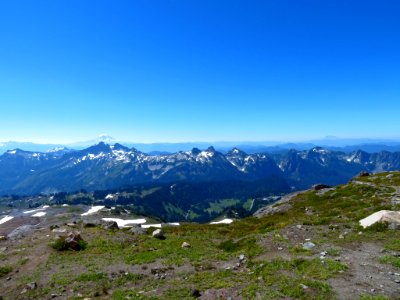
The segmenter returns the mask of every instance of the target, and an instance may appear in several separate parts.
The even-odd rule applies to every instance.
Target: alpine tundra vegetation
[[[101,207],[86,215],[84,207],[74,206],[51,205],[41,209],[48,213],[42,217],[19,216],[0,225],[1,233],[5,238],[0,241],[1,296],[7,299],[28,299],[49,298],[72,299],[94,298],[103,299],[218,299],[222,298],[243,299],[261,298],[266,299],[347,299],[349,294],[356,299],[396,299],[400,291],[400,233],[395,224],[377,223],[364,228],[359,221],[377,211],[386,210],[400,210],[400,172],[387,172],[373,175],[355,177],[346,184],[328,188],[307,190],[291,194],[270,205],[259,210],[252,216],[226,224],[162,224],[162,230],[152,227],[142,228],[138,223],[127,227],[109,226],[111,221],[101,221],[112,211]],[[15,232],[23,223],[26,228],[27,221],[34,225],[24,232]],[[77,241],[79,247],[68,248]],[[36,223],[29,219],[40,219]]]

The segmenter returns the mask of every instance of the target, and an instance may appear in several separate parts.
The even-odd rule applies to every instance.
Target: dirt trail
[[[348,248],[344,248],[340,258],[344,262],[350,267],[346,275],[331,279],[329,281],[337,295],[338,299],[352,300],[357,299],[359,295],[363,294],[378,295],[385,295],[393,299],[398,299],[400,292],[400,283],[396,283],[395,280],[399,280],[400,276],[394,274],[397,270],[393,267],[389,265],[379,263],[379,257],[383,256],[382,247],[374,243],[364,243],[359,245],[353,250]]]

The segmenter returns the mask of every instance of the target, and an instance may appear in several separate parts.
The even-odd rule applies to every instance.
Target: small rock
[[[327,251],[324,251],[319,254],[322,256],[326,256],[328,254]]]
[[[305,241],[311,241],[311,239],[310,238],[306,238]]]
[[[339,236],[339,239],[344,239],[344,237],[341,233]]]
[[[135,226],[130,229],[129,230],[130,233],[137,235],[144,235],[148,233],[148,232],[147,228],[143,228],[139,226]]]
[[[0,241],[3,241],[7,239],[6,236],[4,236],[0,235]]]
[[[324,184],[316,184],[311,187],[316,191],[318,191],[324,189],[331,188],[331,186]]]
[[[283,250],[283,247],[278,247],[279,252],[280,251]]]
[[[155,229],[157,230],[153,231],[152,236],[155,238],[163,240],[165,239],[164,232],[160,229]]]
[[[374,291],[375,293],[375,289],[374,289],[369,290],[373,293]]]
[[[7,277],[6,279],[7,281],[11,280],[11,277]]]
[[[37,287],[37,283],[35,282],[30,282],[32,283],[29,283],[26,285],[26,289],[27,288],[31,290],[38,288]]]
[[[370,173],[367,171],[361,171],[358,175],[358,177],[366,177],[370,176]]]
[[[299,229],[302,229],[302,225],[297,225],[295,226]]]
[[[59,227],[52,229],[52,232],[57,233],[66,233],[67,229],[65,228],[57,228]]]
[[[399,283],[400,283],[400,279],[395,279],[394,282]]]
[[[306,286],[308,285],[300,284],[300,288],[301,286],[303,289],[307,289],[310,287]]]
[[[307,241],[307,242],[303,244],[303,249],[308,250],[310,250],[316,246],[315,244],[309,241]]]
[[[67,223],[66,225],[73,228],[77,227],[77,224],[73,223]]]
[[[118,222],[112,221],[103,221],[103,223],[102,227],[105,229],[110,230],[119,229],[119,227],[117,223]]]
[[[51,298],[55,298],[59,296],[58,295],[54,293],[52,293],[51,296]]]
[[[85,221],[83,224],[84,227],[87,228],[93,228],[98,226],[99,225],[94,222],[91,222]]]
[[[81,250],[81,246],[80,242],[83,241],[82,236],[81,238],[80,232],[70,232],[65,239],[65,243],[67,244],[70,249],[75,250]]]
[[[244,261],[246,258],[244,254],[240,254],[239,259],[240,262]]]
[[[183,242],[181,246],[181,248],[189,248],[192,246],[187,242]]]
[[[199,290],[197,289],[193,289],[191,293],[192,297],[198,298],[201,297],[201,294]]]

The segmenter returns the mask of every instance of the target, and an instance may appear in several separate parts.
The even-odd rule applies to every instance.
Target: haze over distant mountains
[[[274,153],[281,152],[289,149],[304,150],[308,150],[317,147],[322,147],[326,149],[337,151],[342,151],[348,153],[353,151],[360,150],[370,153],[382,151],[400,151],[400,140],[390,139],[365,139],[359,138],[351,139],[331,137],[327,137],[320,139],[298,142],[286,142],[288,143],[273,141],[228,141],[206,142],[187,142],[165,143],[161,142],[157,143],[137,143],[129,141],[121,141],[103,133],[96,138],[90,140],[64,144],[52,143],[45,144],[29,142],[22,142],[14,141],[0,142],[0,155],[8,150],[21,149],[28,151],[46,152],[53,149],[62,148],[67,148],[79,150],[95,145],[101,142],[112,145],[112,144],[119,143],[129,147],[134,147],[141,152],[155,154],[160,154],[175,153],[179,151],[188,151],[194,148],[204,149],[212,145],[217,151],[226,152],[235,147],[239,148],[248,153],[257,153],[261,152]]]

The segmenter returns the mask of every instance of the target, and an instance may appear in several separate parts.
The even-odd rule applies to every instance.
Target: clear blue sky
[[[89,139],[104,132],[118,139],[137,142],[243,140],[303,140],[332,135],[344,137],[400,138],[400,1],[315,0],[211,1],[156,1],[84,1],[80,0],[56,1],[0,1],[0,141],[11,140],[66,142]]]

